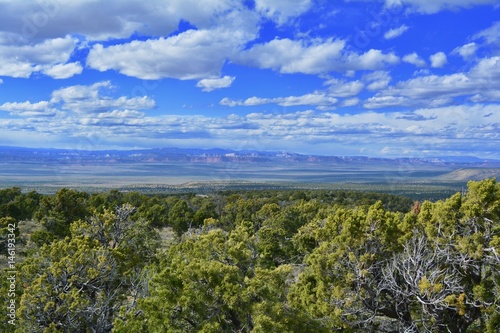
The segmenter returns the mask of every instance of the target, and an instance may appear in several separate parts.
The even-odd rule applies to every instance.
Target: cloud
[[[204,119],[207,124],[211,124],[209,130],[215,139],[222,135],[229,138],[238,137],[240,141],[260,139],[271,145],[280,141],[282,146],[284,138],[295,148],[300,147],[325,144],[338,151],[346,143],[351,151],[365,147],[371,150],[375,140],[377,146],[401,146],[405,148],[407,155],[418,156],[422,154],[422,149],[438,152],[442,150],[452,150],[465,142],[474,145],[491,136],[499,128],[488,124],[500,122],[500,110],[498,105],[479,105],[469,106],[465,105],[436,108],[427,108],[417,109],[409,113],[401,112],[382,112],[378,113],[367,111],[354,114],[340,114],[333,112],[324,112],[304,111],[280,114],[272,113],[255,113],[245,116],[237,116],[222,118],[216,120]],[[234,122],[247,125],[249,130],[241,131],[235,131],[230,128]],[[487,151],[494,147],[495,143],[490,141],[487,147],[479,148]],[[494,116],[494,119],[485,118],[485,115]],[[217,134],[211,131],[217,127]],[[402,155],[399,150],[395,155]],[[197,119],[189,119],[195,123]]]
[[[359,81],[355,81],[347,82],[343,80],[333,79],[324,82],[325,85],[329,86],[329,95],[336,97],[349,97],[357,95],[362,91],[364,87],[363,83]]]
[[[119,137],[123,140],[123,136],[133,135],[131,128],[135,128],[136,134],[141,133],[147,137],[147,131],[157,122],[156,118],[148,117],[141,111],[154,107],[154,101],[147,97],[133,98],[128,98],[124,96],[114,97],[114,88],[109,81],[102,81],[89,86],[79,85],[53,90],[51,101],[28,102],[13,102],[0,105],[0,111],[8,112],[12,117],[1,122],[0,126],[4,132],[14,133],[24,133],[28,136],[32,133],[36,133],[41,141],[50,138],[54,143],[64,138],[63,142],[70,144],[74,138],[81,138],[114,136]]]
[[[376,96],[368,98],[363,104],[364,107],[370,109],[384,108],[389,107],[402,106],[406,106],[412,103],[410,101],[407,97],[399,96],[392,96],[376,95]]]
[[[346,107],[355,106],[359,104],[360,103],[360,99],[358,98],[352,98],[348,99],[345,99],[342,103],[341,105]]]
[[[496,88],[500,83],[500,57],[494,57],[481,59],[476,65],[467,72],[450,74],[441,76],[435,75],[425,75],[410,79],[405,81],[401,81],[396,84],[378,92],[374,96],[367,99],[363,105],[367,108],[377,108],[397,106],[419,106],[424,105],[439,106],[451,103],[456,98],[467,98],[474,102],[500,102],[500,96]]]
[[[469,60],[475,56],[477,51],[481,46],[483,47],[486,45],[498,45],[498,41],[500,40],[500,21],[492,24],[492,26],[488,28],[481,31],[473,36],[472,39],[478,41],[474,43],[474,41],[459,47],[456,47],[452,52],[452,54],[457,54],[461,56],[465,60]]]
[[[378,93],[366,101],[364,106],[368,108],[379,108],[391,106],[413,106],[424,105],[439,106],[451,103],[452,99],[459,96],[470,95],[475,89],[476,83],[470,80],[468,76],[462,73],[441,76],[433,75],[423,76],[401,82]]]
[[[405,25],[400,26],[400,27],[388,30],[384,35],[384,38],[388,40],[391,39],[401,36],[404,33],[409,29],[409,27]]]
[[[254,106],[268,104],[276,104],[282,106],[288,107],[293,106],[308,105],[319,106],[327,107],[336,104],[338,100],[335,98],[322,93],[313,93],[305,95],[297,96],[281,97],[273,98],[269,98],[251,97],[243,101],[239,100],[233,100],[227,97],[222,99],[219,103],[221,105],[233,107],[238,106]]]
[[[443,10],[453,10],[472,7],[473,6],[491,4],[497,4],[496,0],[386,0],[386,6],[405,5],[410,7],[414,11],[425,14],[433,14]]]
[[[126,75],[142,78],[162,78],[166,77],[203,79],[218,77],[221,65],[229,56],[258,35],[260,14],[247,8],[240,0],[206,0],[201,7],[196,0],[173,0],[166,2],[162,0],[141,1],[135,0],[108,0],[105,6],[92,0],[77,0],[62,4],[57,0],[24,1],[3,0],[0,15],[0,60],[0,75],[28,78],[32,73],[40,72],[60,80],[81,73],[81,66],[76,63],[67,64],[77,44],[81,46],[93,45],[87,61],[89,67],[103,71],[116,70]],[[92,41],[107,41],[113,39],[126,39],[134,34],[148,36],[148,40],[138,40],[106,47],[101,43],[93,44]],[[184,21],[200,30],[177,32],[180,21]],[[78,36],[79,41],[69,36]]]
[[[74,0],[64,4],[56,0],[32,1],[0,0],[0,77],[32,78],[57,86],[46,101],[33,102],[32,97],[46,90],[42,89],[25,102],[2,102],[1,131],[32,131],[64,137],[96,136],[118,145],[151,143],[155,145],[192,139],[206,145],[268,137],[278,146],[280,140],[298,143],[344,143],[350,141],[357,145],[369,137],[388,141],[382,147],[394,147],[389,138],[407,134],[420,139],[436,131],[441,140],[450,140],[453,135],[469,138],[486,133],[497,141],[493,130],[498,128],[498,107],[488,109],[490,116],[472,108],[475,104],[490,103],[494,106],[500,103],[500,60],[495,56],[500,35],[500,21],[481,31],[463,32],[470,37],[450,53],[420,51],[408,54],[408,42],[392,44],[412,27],[410,12],[429,13],[493,2],[485,0],[386,0],[388,6],[402,4],[407,11],[396,14],[388,8],[375,7],[385,12],[370,18],[352,17],[351,24],[363,24],[374,49],[354,45],[355,31],[337,15],[333,17],[333,11],[353,10],[352,4],[324,7],[328,1],[296,0],[205,0],[202,7],[197,0],[108,0],[105,5],[95,0]],[[233,86],[219,103],[229,107],[248,106],[253,111],[264,109],[269,105],[280,105],[282,114],[257,113],[245,117],[242,109],[237,109],[239,116],[157,116],[158,112],[146,112],[157,107],[154,98],[121,92],[109,81],[89,83],[90,77],[105,77],[116,73],[90,73],[77,78],[84,68],[105,72],[111,71],[135,78],[157,80],[164,78],[194,80],[191,84],[206,92]],[[233,84],[240,65],[272,70],[280,74],[304,74],[318,76],[301,80],[304,76],[274,75],[278,90],[291,89],[281,95],[257,93],[247,90],[248,96],[234,96],[229,93],[246,83],[242,76]],[[474,123],[468,117],[459,126],[449,119],[467,112],[482,118]],[[2,88],[27,81],[28,89],[36,85],[34,81],[5,79]],[[66,84],[49,79],[72,78],[86,81],[80,85]],[[389,40],[390,48],[376,49],[382,37]],[[446,106],[465,104],[464,110],[451,112]],[[447,58],[452,53],[471,61],[464,64],[459,57]],[[171,104],[167,96],[163,96],[167,109]],[[396,67],[402,61],[420,68],[405,65]],[[206,95],[203,103],[214,103]],[[332,32],[332,19],[338,29]],[[138,80],[126,80],[130,85]],[[445,71],[432,69],[445,67]]]
[[[113,110],[115,111],[101,113],[96,116],[93,117],[102,119],[107,118],[144,118],[145,114],[142,112],[137,111],[133,110]]]
[[[393,65],[399,63],[399,59],[393,52],[389,53],[384,53],[380,50],[371,49],[364,53],[359,55],[354,53],[350,53],[347,58],[348,63],[347,67],[352,70],[375,70],[384,68],[389,65]]]
[[[451,52],[454,54],[458,54],[463,58],[466,60],[474,56],[478,48],[477,44],[474,42],[472,42],[456,48]]]
[[[497,88],[500,84],[500,55],[495,57],[481,59],[470,71],[469,74],[470,79],[474,82],[476,87],[470,94],[474,94],[471,100],[475,102],[500,102],[500,93]]]
[[[312,0],[255,0],[255,6],[256,10],[260,12],[264,16],[269,18],[275,21],[280,25],[284,24],[292,18],[304,13],[309,10],[312,6]]]
[[[498,43],[500,39],[500,21],[496,22],[490,27],[474,35],[473,39],[480,39],[484,40],[487,44],[498,44]]]
[[[250,97],[244,100],[235,100],[227,97],[222,99],[219,104],[231,107],[242,106],[254,106],[268,104],[277,104],[281,106],[293,106],[306,105],[314,107],[318,110],[329,110],[334,109],[337,105],[346,106],[351,106],[359,104],[359,98],[351,98],[360,94],[365,88],[372,91],[385,89],[389,84],[391,77],[387,71],[376,71],[361,76],[360,80],[354,80],[350,81],[341,79],[329,79],[324,82],[325,90],[321,91],[316,91],[312,93],[300,96],[279,97],[273,98]],[[339,104],[338,98],[347,98]]]
[[[196,86],[202,88],[203,91],[208,92],[218,89],[230,87],[235,79],[235,77],[227,76],[225,76],[221,78],[209,79],[203,79],[198,82]]]
[[[139,112],[134,110],[115,110],[113,111],[100,113],[96,115],[89,116],[85,115],[77,119],[79,123],[85,126],[98,126],[107,127],[114,126],[112,127],[121,126],[140,126],[144,125],[143,118],[144,120],[145,115],[143,112]]]
[[[81,35],[90,40],[105,40],[126,38],[135,33],[152,36],[165,36],[176,30],[181,19],[185,20],[202,29],[213,27],[219,24],[218,18],[231,11],[241,11],[243,7],[240,1],[232,0],[205,0],[202,7],[197,0],[151,0],[147,1],[133,0],[108,0],[105,5],[97,1],[89,0],[68,1],[63,3],[57,0],[29,1],[3,0],[0,15],[0,30],[16,33],[21,32],[23,37],[40,40],[61,37],[71,33]]]
[[[425,61],[421,58],[420,58],[416,52],[413,52],[413,53],[406,55],[402,58],[402,61],[405,62],[412,64],[418,67],[424,67],[427,65]]]
[[[444,66],[447,62],[447,57],[445,53],[441,52],[438,52],[430,56],[431,66],[431,67],[436,68],[440,68]]]
[[[348,155],[363,151],[363,154],[379,155],[380,147],[403,147],[393,155],[421,156],[424,149],[427,153],[464,150],[459,147],[466,144],[477,154],[496,150],[500,119],[500,108],[497,104],[485,105],[480,104],[440,107],[436,108],[428,107],[402,112],[388,112],[358,111],[354,114],[306,110],[302,111],[277,113],[257,112],[245,115],[212,116],[188,115],[171,115],[151,116],[137,109],[117,108],[95,114],[56,111],[50,118],[41,116],[55,109],[52,102],[42,101],[37,103],[4,103],[0,109],[27,117],[26,119],[0,119],[1,134],[3,142],[15,136],[29,137],[37,142],[56,141],[58,137],[66,137],[65,142],[98,142],[100,147],[161,146],[167,145],[209,147],[213,145],[230,148],[286,149],[310,153],[314,151],[334,151],[340,155]],[[85,99],[95,95],[95,87],[86,86],[81,89],[67,90],[64,94],[67,100]],[[281,102],[294,104],[298,99],[321,98],[306,95],[297,97],[281,98]],[[355,106],[359,101],[356,97],[342,101],[342,106]],[[256,98],[247,100],[249,105],[258,105],[263,101]],[[108,87],[107,83],[98,83],[103,87]]]
[[[325,41],[319,40],[315,40],[310,42],[287,39],[275,39],[267,43],[254,45],[251,49],[244,51],[237,57],[236,61],[242,64],[262,68],[267,68],[276,70],[282,73],[299,73],[316,74],[329,71],[333,62],[341,57],[345,42],[341,40],[335,40],[329,39]]]
[[[25,117],[51,117],[55,115],[57,111],[49,102],[45,101],[40,102],[36,103],[32,103],[28,101],[24,102],[13,102],[11,103],[7,102],[0,106],[0,110],[8,112],[12,115],[20,116]]]
[[[36,44],[30,44],[20,40],[16,43],[0,42],[0,58],[2,61],[0,64],[0,75],[18,78],[29,78],[32,73],[49,71],[57,75],[57,69],[51,70],[54,66],[64,66],[69,59],[76,45],[76,40],[69,36],[47,40]]]
[[[87,86],[81,85],[77,85],[63,88],[53,91],[51,100],[50,102],[54,104],[60,104],[62,109],[80,113],[104,113],[116,109],[138,110],[151,109],[155,107],[155,102],[147,96],[128,98],[124,96],[114,98],[103,94],[111,92],[113,87],[109,81],[103,81]]]
[[[497,83],[500,79],[500,56],[493,56],[495,57],[485,58],[481,59],[470,71],[470,76],[472,79],[479,80],[485,79],[492,83]]]
[[[240,53],[234,60],[238,63],[243,65],[276,70],[281,73],[287,73],[322,74],[332,72],[346,72],[354,70],[373,70],[382,68],[399,62],[399,58],[393,53],[383,53],[379,50],[371,49],[362,54],[355,53],[351,51],[345,50],[346,43],[343,40],[337,39],[292,40],[284,37],[284,39],[275,39],[269,42],[252,46],[251,48]]]
[[[49,67],[43,70],[43,73],[53,78],[58,79],[65,79],[81,73],[83,70],[83,68],[79,62],[72,62],[74,63],[62,64],[57,64]]]
[[[166,78],[174,78],[183,80],[212,78],[218,76],[224,62],[247,42],[255,37],[252,33],[241,31],[233,31],[223,28],[212,30],[189,30],[177,35],[168,38],[150,39],[143,41],[133,41],[128,43],[106,47],[100,44],[95,45],[90,51],[87,60],[87,65],[100,71],[115,70],[125,75],[147,80]]]
[[[367,83],[367,84],[366,88],[371,91],[381,90],[382,89],[386,88],[389,84],[391,80],[391,77],[387,71],[375,71],[370,73],[363,75],[362,80],[363,81]]]

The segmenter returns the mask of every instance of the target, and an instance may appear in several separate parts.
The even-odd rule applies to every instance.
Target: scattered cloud
[[[255,8],[264,16],[275,21],[280,25],[287,23],[290,19],[302,14],[310,9],[312,5],[312,0],[255,0]]]
[[[148,116],[139,108],[131,109],[119,98],[110,99],[115,107],[99,113],[59,112],[53,105],[67,101],[85,100],[95,96],[102,98],[98,88],[109,89],[110,83],[100,82],[94,86],[70,87],[64,91],[55,90],[52,95],[60,98],[53,101],[6,103],[0,106],[1,110],[27,119],[0,119],[0,126],[5,129],[3,136],[9,133],[25,133],[28,137],[34,132],[46,139],[64,135],[69,141],[84,138],[110,146],[126,146],[132,143],[142,145],[161,145],[167,142],[189,144],[200,147],[206,147],[216,142],[222,147],[235,148],[232,142],[240,142],[244,149],[245,142],[259,142],[259,149],[274,149],[283,148],[283,142],[297,150],[313,147],[329,147],[345,154],[347,145],[350,151],[361,150],[369,154],[379,155],[380,147],[404,147],[406,152],[402,155],[419,156],[423,148],[436,152],[447,150],[453,151],[459,145],[468,144],[479,147],[479,152],[493,150],[499,137],[500,107],[495,104],[487,105],[483,104],[419,108],[403,112],[375,112],[367,110],[352,114],[342,114],[330,111],[302,111],[283,113],[256,112],[245,115],[232,115],[212,117],[201,115],[170,115]],[[320,105],[325,96],[318,95],[314,96],[287,97],[276,100],[253,98],[236,104],[257,105],[262,103],[273,102],[285,105],[301,105],[301,101],[313,99]],[[359,102],[359,98],[350,98],[339,103],[344,106],[356,106]],[[390,154],[401,156],[403,152],[397,151]],[[373,144],[373,137],[377,137],[377,143]],[[338,102],[330,99],[329,104]]]
[[[477,128],[486,126],[492,121],[499,121],[500,113],[496,112],[495,119],[488,120],[484,116],[499,110],[497,106],[475,105],[477,106],[455,106],[451,107],[418,109],[409,114],[400,112],[390,113],[377,113],[369,111],[354,115],[347,114],[343,115],[332,112],[323,112],[305,111],[281,114],[267,113],[254,113],[244,116],[232,115],[220,118],[212,118],[204,116],[166,116],[152,121],[147,117],[137,120],[150,133],[148,138],[161,140],[174,130],[182,130],[192,139],[202,139],[208,136],[215,141],[223,137],[229,140],[250,140],[258,136],[270,142],[279,141],[285,138],[291,143],[312,143],[329,142],[333,144],[358,142],[354,145],[369,147],[370,138],[375,135],[381,140],[394,145],[399,141],[406,142],[406,147],[412,149],[407,140],[414,140],[414,150],[421,148],[423,144],[438,146],[453,145],[459,134],[462,140],[479,140],[494,133],[495,127],[480,133],[474,132]],[[118,132],[124,124],[116,124],[112,131]]]
[[[366,74],[362,77],[362,80],[367,83],[367,84],[366,88],[371,91],[381,90],[382,89],[386,88],[389,84],[391,80],[391,77],[388,71],[375,71],[370,73]]]
[[[481,39],[485,41],[485,43],[490,44],[498,44],[500,40],[500,21],[494,23],[492,23],[494,24],[490,27],[476,34],[473,38],[476,39]]]
[[[95,0],[77,0],[62,4],[56,1],[30,1],[0,0],[0,82],[3,96],[0,102],[0,141],[17,143],[40,139],[51,144],[76,142],[80,139],[98,139],[102,146],[227,145],[257,139],[269,148],[321,147],[325,153],[337,149],[356,149],[379,155],[410,154],[427,145],[427,150],[463,151],[465,146],[498,152],[500,101],[500,22],[492,14],[480,22],[458,23],[458,14],[484,4],[498,4],[497,0],[379,0],[366,7],[366,0],[350,0],[333,4],[328,1],[296,0],[205,0],[202,7],[197,0],[108,0],[105,5]],[[428,24],[422,24],[421,15],[433,14],[448,9],[450,26],[444,27],[436,14],[427,16]],[[440,44],[444,29],[457,32],[453,40]],[[356,43],[357,29],[362,33],[367,45]],[[423,38],[414,40],[409,27]],[[190,83],[173,84],[174,80],[194,80]],[[218,107],[217,117],[212,115],[216,103],[225,107]],[[264,109],[281,109],[279,113],[266,113]],[[194,100],[192,110],[181,108]],[[443,52],[437,52],[436,45],[443,45]],[[436,43],[431,45],[426,42],[431,36]]]
[[[51,117],[55,115],[57,110],[51,106],[50,102],[44,101],[36,103],[32,103],[28,101],[25,102],[21,102],[5,103],[2,105],[0,105],[0,110],[8,112],[12,115],[24,117]]]
[[[358,80],[349,82],[342,80],[332,79],[325,82],[329,89],[329,95],[336,97],[349,97],[358,95],[364,88],[364,84]]]
[[[83,68],[79,62],[71,62],[73,63],[61,64],[57,64],[49,67],[43,70],[43,73],[55,79],[66,79],[78,74],[82,74]]]
[[[347,56],[347,63],[346,67],[352,70],[376,70],[385,68],[390,65],[394,65],[399,63],[400,59],[392,52],[388,53],[384,53],[380,50],[371,49],[363,54],[359,54],[352,53]]]
[[[339,101],[335,98],[322,93],[312,93],[307,95],[297,96],[281,97],[273,98],[269,98],[251,97],[245,100],[233,100],[227,97],[222,99],[219,104],[221,105],[233,107],[238,106],[254,106],[268,104],[275,104],[286,107],[295,106],[305,105],[314,106],[321,106],[325,107],[332,106]]]
[[[404,5],[408,6],[414,11],[424,14],[433,14],[443,10],[453,10],[472,7],[473,6],[489,4],[493,4],[496,3],[496,0],[386,0],[386,4],[389,6],[393,6],[397,5],[399,6]]]
[[[9,43],[0,41],[0,59],[2,59],[0,66],[0,75],[18,78],[29,78],[33,73],[47,71],[48,69],[49,73],[54,66],[63,65],[68,61],[76,45],[76,40],[69,36],[65,36],[67,37],[51,39],[35,44],[26,43],[21,41],[17,43]],[[53,71],[57,75],[57,69]]]
[[[198,82],[196,86],[200,88],[202,88],[203,91],[208,92],[218,89],[230,87],[235,79],[235,77],[227,76],[225,76],[221,78],[207,79],[203,79]]]
[[[276,39],[264,44],[258,44],[240,54],[236,60],[240,63],[260,68],[274,69],[282,73],[299,73],[316,74],[330,71],[335,60],[341,58],[345,42],[341,40],[337,40],[329,39],[325,41],[317,40],[309,42],[297,40],[287,39]]]
[[[444,66],[447,62],[447,57],[445,53],[441,52],[438,52],[430,56],[431,66],[431,67],[436,68],[440,68]]]
[[[470,58],[475,55],[478,48],[477,44],[474,42],[472,42],[456,48],[455,48],[452,53],[454,54],[458,54],[463,58],[466,60]]]
[[[420,58],[416,52],[413,52],[413,53],[406,55],[402,58],[402,61],[405,62],[412,64],[418,67],[424,67],[427,65],[425,61],[421,58]]]
[[[134,33],[158,37],[168,35],[176,30],[180,20],[185,20],[202,29],[206,29],[219,25],[227,12],[238,12],[244,9],[240,1],[232,0],[206,0],[201,7],[198,0],[171,0],[167,3],[163,0],[150,0],[146,1],[128,0],[110,0],[105,4],[91,0],[81,0],[65,2],[55,1],[29,1],[3,0],[0,15],[0,30],[15,33],[21,32],[22,37],[39,40],[50,39],[64,36],[70,33],[85,36],[87,40],[102,41],[114,39],[127,38]]]
[[[391,39],[393,39],[400,36],[406,32],[409,28],[408,26],[404,25],[400,26],[400,27],[388,30],[384,35],[384,38],[388,40]]]
[[[389,107],[402,106],[406,106],[412,102],[406,97],[400,96],[394,96],[376,95],[367,99],[363,104],[364,107],[370,109],[384,108]]]
[[[343,101],[342,102],[342,106],[348,107],[352,106],[355,106],[359,104],[360,103],[360,99],[358,98],[349,98],[351,99],[346,99]]]
[[[129,43],[106,47],[100,44],[95,45],[90,51],[87,60],[87,65],[100,71],[115,70],[125,75],[138,78],[151,80],[165,78],[174,78],[183,80],[212,78],[218,75],[227,57],[235,53],[247,40],[252,38],[243,33],[222,29],[213,30],[189,30],[178,35],[166,38],[152,39],[144,41],[133,41]]]
[[[136,110],[151,109],[155,107],[155,102],[147,96],[128,98],[124,96],[114,98],[110,96],[106,96],[105,93],[112,91],[113,87],[109,81],[102,81],[89,86],[79,85],[58,89],[53,92],[50,102],[54,104],[61,104],[61,109],[79,113],[105,113],[117,109]]]
[[[426,75],[417,77],[406,81],[402,81],[379,92],[365,101],[364,106],[367,108],[377,108],[397,106],[417,106],[422,105],[441,106],[452,102],[455,98],[462,97],[466,97],[475,102],[498,101],[500,97],[496,88],[500,82],[500,57],[482,58],[469,72],[451,74],[439,76],[437,75]]]
[[[323,84],[327,88],[323,90],[300,96],[279,97],[273,98],[251,97],[244,100],[235,100],[227,97],[222,99],[218,104],[231,107],[244,106],[255,106],[267,104],[276,104],[282,106],[295,106],[306,105],[323,111],[333,109],[337,106],[353,106],[360,103],[359,98],[355,97],[361,93],[365,88],[371,91],[377,91],[387,88],[391,80],[390,74],[386,71],[375,71],[364,75],[358,80],[349,80],[333,78],[326,80]],[[339,98],[345,98],[340,104]]]
[[[389,65],[395,64],[399,62],[399,58],[393,53],[384,53],[379,50],[371,49],[361,54],[356,53],[345,49],[346,41],[339,39],[317,39],[309,41],[303,40],[293,40],[287,38],[283,39],[275,39],[267,43],[254,45],[253,47],[240,53],[234,61],[244,65],[275,70],[281,73],[289,74],[293,73],[316,74],[322,74],[330,72],[347,72],[351,70],[371,70],[384,68]]]

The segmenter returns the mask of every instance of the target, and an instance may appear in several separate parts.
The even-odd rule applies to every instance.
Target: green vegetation
[[[4,310],[0,331],[21,333],[30,332],[253,332],[498,332],[500,328],[500,184],[493,179],[469,183],[466,189],[443,200],[418,202],[401,196],[348,190],[236,190],[199,195],[188,193],[163,195],[116,191],[89,193],[63,188],[53,195],[41,195],[35,192],[24,193],[18,188],[0,190],[0,228],[2,232],[2,263],[6,263],[9,232],[16,238],[15,291],[8,279],[13,267],[1,271],[0,302],[5,305],[13,299],[16,303],[14,326]]]

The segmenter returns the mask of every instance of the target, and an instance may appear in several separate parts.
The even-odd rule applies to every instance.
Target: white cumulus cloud
[[[452,53],[455,54],[459,54],[462,58],[467,59],[475,55],[478,48],[477,44],[475,42],[471,42],[460,47],[455,48]]]
[[[289,19],[297,16],[305,12],[311,8],[312,4],[312,0],[255,0],[255,8],[265,16],[276,21],[279,25],[286,23]]]
[[[81,73],[83,70],[83,68],[79,62],[72,62],[74,63],[61,64],[57,64],[49,67],[43,70],[43,73],[53,78],[58,79],[65,79]]]
[[[438,52],[430,56],[431,66],[431,67],[436,68],[440,68],[444,66],[447,62],[447,57],[445,53],[441,52]]]
[[[21,78],[29,78],[33,73],[42,72],[47,69],[61,64],[64,65],[69,59],[76,45],[76,40],[69,36],[62,38],[49,39],[39,43],[31,44],[21,40],[16,43],[0,42],[0,59],[3,59],[0,63],[0,75]]]
[[[54,104],[61,104],[62,109],[79,113],[104,113],[117,109],[136,110],[151,109],[155,107],[155,102],[147,96],[127,98],[126,96],[121,96],[117,98],[105,94],[114,88],[109,81],[102,81],[89,86],[81,85],[77,85],[63,88],[53,91],[51,101]]]
[[[251,48],[240,53],[235,61],[241,64],[261,68],[266,68],[275,70],[281,73],[289,73],[322,74],[330,72],[346,72],[360,70],[371,70],[380,69],[399,62],[399,58],[393,53],[384,53],[379,50],[371,49],[361,54],[346,50],[346,41],[339,39],[333,39],[293,40],[285,38],[283,39],[275,39],[269,42],[255,45]]]
[[[336,97],[349,97],[357,95],[363,90],[364,84],[358,80],[354,81],[347,82],[343,80],[332,79],[325,82],[325,83],[329,88],[329,95]]]
[[[226,59],[232,55],[249,39],[254,38],[238,31],[232,31],[224,29],[217,29],[213,30],[189,30],[178,35],[166,38],[152,39],[144,41],[133,41],[129,43],[106,47],[100,44],[95,45],[90,51],[87,60],[87,65],[100,71],[115,70],[125,75],[143,79],[150,79],[173,78],[184,80],[191,79],[201,79],[212,78],[218,75]]]
[[[391,80],[391,77],[387,71],[374,71],[363,76],[362,79],[367,84],[366,88],[369,90],[373,91],[380,90],[386,88],[389,84]]]
[[[404,33],[409,29],[409,27],[405,25],[400,26],[400,27],[388,30],[384,35],[384,38],[387,39],[392,39],[400,36]]]
[[[57,111],[49,102],[45,101],[34,103],[28,101],[24,102],[7,102],[0,106],[0,110],[8,112],[13,115],[21,116],[26,117],[51,117],[55,115]]]
[[[402,61],[405,62],[412,64],[418,67],[424,67],[427,65],[425,61],[415,52],[412,53],[407,55],[405,55],[402,59]]]
[[[76,34],[84,36],[89,40],[107,40],[119,38],[127,38],[136,32],[143,35],[156,36],[162,36],[167,35],[176,30],[181,19],[185,20],[198,27],[204,29],[216,26],[221,22],[217,20],[222,17],[228,12],[235,12],[243,10],[242,2],[235,0],[204,0],[202,6],[198,0],[147,0],[108,0],[105,4],[99,1],[87,0],[62,1],[58,0],[29,1],[3,0],[0,15],[0,30],[20,34],[24,37],[40,40],[62,37],[68,34]]]
[[[364,106],[368,108],[378,108],[394,106],[419,106],[423,105],[440,106],[448,104],[458,97],[464,97],[474,102],[500,102],[500,95],[497,88],[500,83],[500,56],[481,59],[473,68],[466,72],[462,72],[444,75],[425,75],[399,82],[380,91],[365,101]]]
[[[227,76],[225,76],[221,78],[217,78],[203,79],[198,82],[196,86],[200,88],[202,88],[203,91],[208,92],[218,89],[230,87],[235,79],[235,77]]]
[[[500,39],[500,21],[496,22],[490,27],[478,33],[474,36],[474,39],[482,39],[488,44],[492,44],[497,43]]]

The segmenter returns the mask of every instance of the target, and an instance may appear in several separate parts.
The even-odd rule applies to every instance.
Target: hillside
[[[481,180],[487,178],[500,178],[500,168],[459,168],[461,169],[454,170],[450,172],[440,176],[434,177],[439,180],[462,181],[477,180]]]

